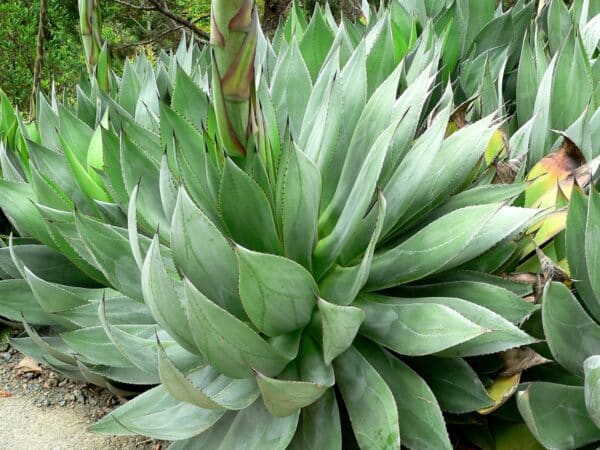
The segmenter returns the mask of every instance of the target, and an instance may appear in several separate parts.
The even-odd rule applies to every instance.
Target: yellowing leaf
[[[479,414],[486,415],[494,411],[504,404],[516,391],[519,384],[521,374],[520,372],[510,376],[499,376],[487,390],[489,396],[493,399],[494,403],[491,407],[478,410]]]
[[[537,208],[554,206],[557,198],[559,186],[566,198],[570,198],[570,194],[573,183],[573,179],[572,175],[576,169],[580,167],[584,162],[583,156],[574,143],[565,138],[564,142],[558,151],[554,152],[540,160],[531,170],[525,179],[532,182],[525,192],[525,206]]]
[[[499,129],[494,132],[490,141],[485,150],[484,156],[485,158],[486,164],[490,165],[495,161],[503,158],[507,154],[508,140],[506,134],[502,129]]]

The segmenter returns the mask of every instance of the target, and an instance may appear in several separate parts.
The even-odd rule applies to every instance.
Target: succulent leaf
[[[583,376],[583,362],[590,356],[594,355],[597,351],[600,334],[600,328],[585,311],[566,286],[556,282],[552,282],[545,287],[542,314],[545,331],[549,346],[556,361],[573,373],[577,375]]]
[[[318,288],[310,273],[301,266],[291,260],[277,256],[254,252],[238,246],[236,250],[239,263],[239,285],[240,297],[245,310],[253,324],[264,334],[274,337],[293,332],[303,328],[309,323],[316,301],[316,297]]]
[[[540,382],[532,383],[523,391],[518,394],[517,399],[519,410],[529,428],[539,442],[546,448],[577,448],[598,440],[600,436],[600,431],[587,415],[584,397],[583,387]],[[569,424],[567,433],[564,424]]]
[[[102,434],[121,435],[144,434],[158,439],[177,440],[186,439],[197,435],[208,429],[218,421],[223,415],[225,411],[203,409],[177,400],[170,395],[163,386],[157,386],[130,401],[116,412],[107,416],[92,426],[89,430]]]
[[[355,436],[362,449],[397,449],[400,445],[400,435],[398,411],[392,391],[383,378],[358,350],[352,347],[334,361],[335,375],[349,414]]]

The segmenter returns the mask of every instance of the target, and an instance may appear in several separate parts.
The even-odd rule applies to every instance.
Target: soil
[[[101,450],[105,449],[116,450],[130,449],[165,450],[169,444],[140,437],[107,437],[88,432],[87,427],[127,400],[115,397],[106,390],[87,384],[66,379],[12,349],[0,349],[0,364],[0,450]]]

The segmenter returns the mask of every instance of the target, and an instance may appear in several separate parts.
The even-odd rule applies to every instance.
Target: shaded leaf
[[[121,436],[139,434],[156,439],[177,440],[193,437],[209,429],[220,419],[224,412],[199,408],[188,403],[180,402],[172,397],[163,386],[158,386],[142,394],[123,405],[90,427],[90,431],[97,433]]]
[[[543,382],[530,383],[526,389],[517,395],[517,402],[519,410],[531,432],[544,447],[551,449],[578,448],[600,439],[600,429],[594,425],[588,416],[585,404],[583,387],[569,386]]]
[[[334,366],[337,382],[349,414],[355,436],[361,448],[369,450],[397,450],[400,446],[400,435],[398,411],[394,397],[390,389],[384,380],[359,352],[359,351],[352,347],[334,361]]]

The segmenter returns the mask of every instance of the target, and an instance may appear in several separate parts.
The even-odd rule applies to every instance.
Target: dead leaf
[[[535,273],[521,272],[513,272],[511,273],[506,273],[501,275],[504,279],[515,282],[527,285],[533,285],[537,280],[537,276]]]
[[[524,156],[519,157],[511,159],[504,161],[499,161],[495,164],[496,170],[496,175],[493,182],[495,184],[508,184],[513,183],[517,175],[524,160]]]
[[[457,129],[464,128],[468,123],[466,119],[466,114],[468,109],[471,105],[471,102],[465,102],[458,106],[454,111],[451,116],[451,120],[455,123]]]
[[[527,369],[538,365],[545,364],[552,361],[545,358],[526,346],[525,348],[516,348],[503,352],[504,367],[500,375],[506,377],[514,375]]]
[[[16,368],[19,373],[38,373],[42,372],[42,369],[38,362],[33,359],[29,357],[25,357],[17,364]]]
[[[536,304],[540,304],[543,294],[543,292],[545,284],[545,280],[543,275],[537,274],[536,277],[536,281],[533,285],[533,291],[534,303]]]
[[[563,282],[570,281],[570,276],[557,264],[542,251],[536,244],[535,246],[535,250],[541,266],[542,268],[545,281],[556,281]]]
[[[576,169],[573,174],[577,183],[581,188],[585,188],[591,181],[600,167],[600,156],[593,159],[587,163]]]
[[[0,390],[0,398],[7,398],[12,396],[12,394],[11,393],[6,391]]]

